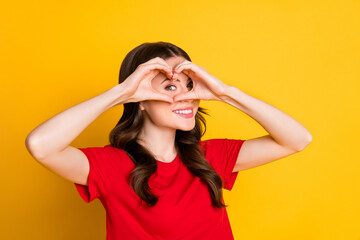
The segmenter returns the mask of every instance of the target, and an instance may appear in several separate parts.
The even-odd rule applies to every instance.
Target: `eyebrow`
[[[166,81],[171,79],[166,78],[165,80],[160,83],[162,84]],[[186,81],[191,80],[190,76]],[[175,80],[180,82],[180,80],[178,79]]]

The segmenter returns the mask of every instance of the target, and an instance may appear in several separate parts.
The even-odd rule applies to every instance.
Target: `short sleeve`
[[[224,184],[223,188],[224,188],[230,191],[232,189],[238,174],[238,172],[233,172],[237,159],[238,155],[243,144],[247,140],[239,139],[229,139],[225,138],[223,139],[212,139],[201,141],[200,142],[205,155],[205,157],[222,179]]]
[[[85,154],[89,162],[88,186],[74,183],[77,190],[83,200],[88,203],[99,197],[103,197],[107,194],[111,187],[114,176],[116,173],[116,167],[114,163],[114,157],[111,153],[110,149],[106,147],[99,147],[77,148]]]

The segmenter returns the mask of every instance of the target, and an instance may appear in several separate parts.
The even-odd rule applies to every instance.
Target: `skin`
[[[142,110],[145,117],[145,124],[139,136],[139,143],[143,145],[153,153],[157,160],[165,162],[171,162],[176,157],[175,140],[176,130],[179,129],[185,131],[189,131],[195,127],[195,116],[199,106],[200,100],[198,99],[188,99],[184,100],[180,100],[172,103],[156,100],[148,100],[140,102],[140,109]],[[160,93],[165,94],[173,98],[180,94],[188,93],[192,90],[193,82],[187,75],[182,72],[176,75],[174,79],[169,79],[162,71],[151,80],[151,85],[154,90]],[[193,118],[184,118],[173,112],[172,111],[176,109],[181,109],[187,107],[193,107]],[[166,59],[165,61],[173,71],[180,64],[187,60],[179,56]]]
[[[173,67],[172,78],[177,79],[184,74],[193,80],[193,89],[190,91],[178,91],[172,98],[175,104],[183,101],[208,100],[217,100],[231,105],[248,115],[260,124],[270,134],[260,137],[246,140],[243,144],[242,149],[239,153],[233,172],[247,169],[262,165],[290,155],[303,150],[312,140],[312,135],[303,125],[293,118],[275,107],[248,94],[233,86],[227,85],[205,70],[206,69],[189,61],[173,59],[167,62]],[[174,142],[175,132],[158,130],[157,128],[145,128],[145,136],[150,138],[152,144],[148,143],[149,148],[153,150],[155,154],[165,156],[171,152],[165,151],[169,149],[167,143]],[[168,127],[173,126],[187,128],[187,122],[182,119],[177,121],[172,117],[168,118],[169,114],[159,115],[161,111],[155,111],[158,105],[153,105],[152,112],[148,106],[151,116],[158,116],[159,123],[163,120],[158,126]],[[173,109],[159,107],[159,109],[164,109],[167,114]],[[172,156],[166,160],[172,160],[175,155],[175,150],[173,147]]]
[[[177,116],[172,110],[190,105],[194,107],[193,112],[197,112],[200,100],[216,100],[233,106],[258,122],[269,134],[255,138],[246,140],[241,147],[233,172],[235,172],[260,166],[303,150],[312,140],[312,135],[302,124],[292,117],[271,105],[242,91],[236,87],[227,85],[208,72],[202,67],[180,57],[170,58],[166,60],[158,57],[139,65],[136,71],[129,76],[127,80],[96,96],[61,112],[44,122],[31,131],[26,139],[26,147],[33,157],[48,169],[70,181],[84,185],[88,185],[89,162],[85,154],[77,148],[70,145],[80,133],[105,111],[114,106],[131,102],[139,102],[145,117],[145,125],[140,134],[145,145],[159,161],[170,162],[176,157],[175,142],[176,129],[189,130],[195,126],[195,118],[187,119]],[[185,81],[189,76],[193,81],[193,88],[188,90]],[[166,76],[172,80],[179,79],[179,81],[167,81],[162,86],[161,82]],[[168,86],[172,83],[176,86]],[[234,128],[240,127],[235,124]],[[243,80],[239,76],[239,81]]]

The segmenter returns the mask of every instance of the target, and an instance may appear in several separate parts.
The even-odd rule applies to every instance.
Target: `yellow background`
[[[59,112],[99,94],[117,84],[120,63],[129,51],[143,42],[166,41],[176,44],[188,52],[193,61],[227,84],[231,85],[278,108],[298,120],[312,133],[313,141],[305,150],[272,163],[240,172],[233,190],[224,192],[235,240],[261,240],[265,239],[284,240],[310,239],[323,240],[360,240],[360,183],[359,132],[360,14],[360,1],[253,1],[193,1],[34,1],[4,1],[0,10],[1,116],[0,121],[2,133],[1,141],[2,155],[0,165],[1,208],[0,239],[105,239],[105,211],[98,199],[87,205],[77,193],[74,184],[54,174],[35,161],[25,148],[25,138],[32,129]],[[219,137],[249,139],[268,134],[257,122],[236,108],[223,103],[202,101],[201,106],[210,109],[211,117],[207,117],[208,129],[204,139]],[[108,134],[122,115],[122,106],[117,106],[103,113],[71,145],[77,147],[104,146],[108,141]]]

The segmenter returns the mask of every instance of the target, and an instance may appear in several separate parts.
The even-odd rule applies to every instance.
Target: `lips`
[[[186,118],[192,118],[193,116],[193,109],[192,107],[189,107],[185,108],[173,110],[173,112],[181,117]]]
[[[191,110],[194,108],[190,107],[185,107],[187,108],[176,109],[172,111],[175,112],[173,111],[187,110]]]

